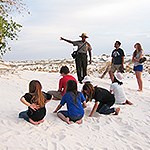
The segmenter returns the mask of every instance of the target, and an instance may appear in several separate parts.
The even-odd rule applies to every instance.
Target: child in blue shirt
[[[76,123],[80,124],[82,123],[82,119],[84,115],[84,108],[86,107],[86,103],[85,99],[86,100],[82,93],[77,91],[77,84],[74,80],[70,80],[67,82],[67,86],[66,93],[62,98],[61,102],[60,103],[57,107],[54,112],[55,114],[66,102],[67,108],[67,110],[62,110],[57,113],[58,117],[64,121],[69,124],[71,124],[71,120],[72,121]]]

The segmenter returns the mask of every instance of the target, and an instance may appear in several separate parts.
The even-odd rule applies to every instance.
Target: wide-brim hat
[[[79,37],[83,37],[88,38],[87,34],[86,33],[82,33]]]
[[[81,81],[84,83],[88,82],[91,83],[92,81],[89,76],[85,76],[83,80]]]
[[[119,71],[118,73],[114,74],[115,78],[120,82],[122,82],[123,76]]]

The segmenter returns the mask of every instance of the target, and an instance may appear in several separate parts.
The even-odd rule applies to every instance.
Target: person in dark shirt
[[[93,87],[93,85],[89,83],[83,86],[83,93],[84,93],[89,97],[89,101],[92,101],[93,98],[95,101],[95,103],[89,115],[89,117],[92,117],[95,112],[99,112],[98,113],[107,115],[113,113],[117,116],[120,110],[120,108],[111,108],[111,106],[115,103],[115,99],[113,94],[112,94],[107,90],[103,88],[99,87]]]
[[[29,110],[25,111],[19,113],[19,118],[22,118],[31,123],[35,125],[42,123],[44,121],[43,118],[44,118],[46,114],[46,110],[45,105],[51,98],[52,96],[50,94],[40,91],[42,90],[42,86],[40,82],[37,80],[32,80],[29,84],[29,93],[27,93],[23,96],[22,96],[20,100],[21,100],[21,102],[25,104],[27,107],[28,105],[28,109]]]
[[[112,56],[111,67],[109,73],[111,81],[115,80],[114,79],[114,74],[116,71],[119,72],[123,73],[124,71],[124,55],[125,57],[124,51],[120,48],[121,44],[121,42],[117,41],[116,41],[114,45],[115,49],[112,51],[111,58]]]

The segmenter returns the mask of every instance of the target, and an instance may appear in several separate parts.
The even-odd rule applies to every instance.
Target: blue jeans
[[[109,108],[111,107],[106,104],[104,104],[101,108],[97,109],[97,112],[101,114],[106,114],[107,115],[111,113],[114,113],[115,111],[115,109],[113,108]]]
[[[28,111],[27,110],[19,113],[19,118],[23,118],[25,120],[29,122],[29,116],[27,114]]]

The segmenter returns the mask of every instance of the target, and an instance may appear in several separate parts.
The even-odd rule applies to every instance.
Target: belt
[[[83,55],[87,55],[87,53],[79,53],[77,54]]]

